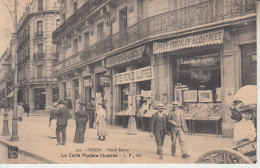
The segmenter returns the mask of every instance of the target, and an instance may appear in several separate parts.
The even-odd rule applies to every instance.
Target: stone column
[[[156,82],[155,80],[156,86],[155,86],[156,88],[156,100],[160,100],[161,96],[166,94],[167,96],[167,88],[166,83],[167,79],[166,62],[164,58],[163,54],[160,54],[156,55],[156,65],[155,70],[156,68],[155,76],[156,74],[155,78]]]
[[[221,81],[222,101],[221,105],[222,115],[222,133],[223,137],[232,137],[233,135],[233,130],[235,122],[235,121],[230,118],[231,114],[230,108],[232,104],[233,95],[238,88],[237,82],[239,77],[238,78],[239,75],[237,71],[236,66],[240,66],[241,65],[237,65],[237,61],[235,60],[241,59],[241,54],[239,50],[239,48],[230,29],[226,29],[224,35],[224,39],[223,48],[221,56]]]
[[[29,106],[31,110],[31,112],[35,110],[35,97],[33,88],[29,87]]]
[[[112,81],[111,85],[112,89],[112,111],[113,109],[112,116],[112,124],[115,125],[116,125],[115,116],[116,112],[117,113],[119,109],[119,104],[118,100],[120,95],[119,94],[119,88],[117,84],[116,86],[113,82],[113,77],[116,73],[115,69],[113,67],[112,69],[112,73],[111,75]]]
[[[46,85],[46,103],[45,110],[49,110],[52,109],[52,102],[53,104],[52,100],[53,96],[52,85],[48,84],[50,85]]]
[[[58,82],[59,86],[59,100],[64,100],[64,91],[63,82],[59,81],[58,80],[59,84]]]

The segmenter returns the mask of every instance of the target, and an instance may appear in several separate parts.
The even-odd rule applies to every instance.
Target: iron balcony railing
[[[87,15],[88,15],[97,8],[104,3],[108,1],[109,0],[97,0],[93,1],[88,1],[83,5],[72,15],[56,29],[53,33],[53,40],[54,40],[63,33],[70,29],[72,27],[77,23],[83,19],[85,19]]]
[[[108,37],[101,41],[65,59],[58,62],[57,66],[78,55],[82,55],[85,61],[94,58],[112,50],[126,46],[134,42],[139,41],[151,36],[164,34],[165,33],[174,32],[185,29],[225,20],[238,17],[244,16],[252,13],[256,13],[255,2],[254,0],[209,0],[204,2],[165,13],[147,18],[130,27],[123,31]],[[56,39],[57,35],[52,38]]]

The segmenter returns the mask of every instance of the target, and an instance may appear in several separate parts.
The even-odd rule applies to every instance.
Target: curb
[[[35,159],[45,163],[48,164],[58,164],[58,162],[55,162],[48,159],[44,158],[40,156],[27,151],[20,148],[18,148],[20,154],[21,152],[22,154]],[[0,144],[1,144],[6,147],[11,146],[13,146],[5,142],[0,139]]]

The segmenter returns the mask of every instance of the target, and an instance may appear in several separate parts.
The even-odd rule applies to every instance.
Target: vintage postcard
[[[57,164],[193,164],[247,164],[257,166],[257,96],[257,1],[253,0],[0,0],[0,122],[0,164]]]

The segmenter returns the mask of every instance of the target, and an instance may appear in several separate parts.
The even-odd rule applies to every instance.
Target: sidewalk
[[[85,143],[81,144],[74,143],[73,141],[75,130],[75,122],[73,119],[69,120],[69,124],[67,128],[67,144],[64,146],[56,146],[56,139],[50,139],[48,136],[49,132],[48,121],[48,116],[31,116],[28,118],[24,116],[23,121],[18,123],[19,124],[18,128],[19,140],[18,142],[10,142],[11,136],[4,137],[0,135],[0,143],[19,147],[19,152],[23,151],[24,155],[30,156],[47,163],[57,163],[70,164],[83,163],[87,164],[94,163],[168,163],[194,163],[197,158],[202,154],[211,150],[221,148],[225,148],[232,149],[235,145],[232,139],[229,139],[213,136],[186,135],[187,145],[188,150],[191,157],[187,159],[182,159],[179,146],[177,143],[177,149],[176,156],[172,157],[170,152],[171,142],[170,137],[166,135],[165,143],[163,147],[164,158],[163,160],[159,160],[156,154],[156,146],[154,138],[150,138],[149,132],[138,131],[138,135],[128,135],[127,130],[117,126],[108,126],[109,130],[109,134],[106,141],[97,141],[96,129],[87,129],[85,136]],[[11,135],[12,130],[11,125],[12,119],[9,115],[9,130]],[[2,131],[3,117],[1,114],[0,119],[0,127]]]

